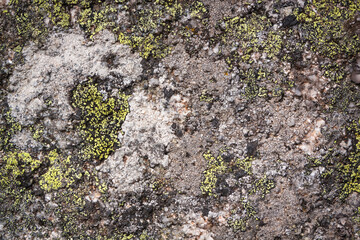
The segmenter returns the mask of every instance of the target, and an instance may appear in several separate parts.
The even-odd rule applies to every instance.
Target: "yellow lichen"
[[[82,115],[82,119],[79,125],[80,133],[84,140],[84,143],[82,149],[83,156],[87,159],[91,159],[102,160],[106,159],[119,143],[118,136],[121,129],[121,126],[125,119],[129,111],[128,96],[119,92],[118,98],[111,97],[105,100],[97,88],[97,85],[91,81],[77,86],[73,93],[73,106],[80,109]]]

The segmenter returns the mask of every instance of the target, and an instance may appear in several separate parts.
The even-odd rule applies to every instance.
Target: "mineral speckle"
[[[357,1],[259,1],[255,0],[243,1],[118,0],[114,1],[70,0],[47,0],[21,1],[0,1],[0,239],[199,239],[208,240],[243,239],[360,239],[360,97],[359,26],[360,6]]]

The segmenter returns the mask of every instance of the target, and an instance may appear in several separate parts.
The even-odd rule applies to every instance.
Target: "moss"
[[[78,127],[81,135],[84,141],[82,145],[82,154],[85,159],[93,159],[101,161],[107,158],[119,144],[118,135],[121,129],[121,126],[129,112],[128,96],[120,92],[119,92],[117,97],[110,97],[105,100],[103,95],[99,91],[96,84],[89,80],[88,82],[78,85],[74,90],[72,96],[73,106],[80,110],[82,119]]]

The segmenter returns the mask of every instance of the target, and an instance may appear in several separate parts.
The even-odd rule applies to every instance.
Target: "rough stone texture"
[[[41,119],[41,124],[43,124],[49,137],[54,137],[55,142],[58,147],[64,149],[72,145],[76,145],[79,141],[74,132],[71,121],[71,115],[75,114],[70,102],[71,91],[75,85],[85,81],[88,76],[94,76],[111,81],[116,81],[119,88],[125,88],[132,84],[139,79],[142,71],[140,64],[141,59],[135,54],[130,54],[130,49],[126,46],[115,44],[115,36],[106,30],[93,42],[89,42],[80,33],[60,33],[50,36],[45,50],[40,50],[35,46],[26,47],[23,51],[25,64],[20,67],[15,69],[13,74],[9,80],[9,93],[7,97],[9,106],[12,110],[11,114],[21,125],[26,126],[37,124],[36,120]],[[110,67],[106,59],[114,55],[114,59]],[[115,93],[117,89],[111,89]]]
[[[360,87],[358,83],[360,42],[360,4],[356,1],[234,1],[230,0],[178,1],[59,1],[0,1],[0,27],[8,26],[0,37],[0,138],[0,239],[199,239],[208,240],[243,239],[360,239],[360,104]],[[95,123],[114,130],[119,141],[108,141],[113,136],[98,136],[93,132],[82,134]],[[90,86],[77,103],[83,104],[83,113],[74,103],[73,92],[84,83]],[[94,153],[91,158],[82,154],[87,142],[92,142]],[[125,121],[116,122],[114,111],[124,113]],[[106,159],[97,158],[97,151],[111,153]],[[90,117],[84,122],[86,112]]]

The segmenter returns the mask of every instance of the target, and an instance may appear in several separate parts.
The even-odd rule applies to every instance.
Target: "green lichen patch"
[[[254,13],[245,18],[236,17],[232,18],[226,18],[218,25],[222,25],[224,29],[222,33],[216,38],[219,38],[224,52],[227,52],[227,60],[230,70],[238,66],[239,62],[244,62],[252,64],[254,63],[254,56],[265,54],[268,59],[272,59],[276,61],[282,54],[284,57],[284,47],[286,46],[284,38],[288,33],[282,30],[271,30],[271,20],[264,15]]]
[[[12,18],[18,32],[13,34],[16,39],[12,44],[11,50],[19,46],[20,52],[26,42],[31,41],[39,42],[43,41],[50,31],[56,28],[61,28],[65,29],[71,27],[74,22],[80,26],[91,40],[99,32],[106,28],[118,35],[119,42],[130,46],[135,50],[137,50],[143,58],[161,58],[165,56],[170,52],[171,48],[168,43],[168,35],[175,35],[177,31],[177,27],[175,23],[179,18],[188,14],[191,18],[203,22],[207,19],[208,11],[204,4],[200,1],[194,1],[190,3],[174,0],[165,0],[141,1],[141,8],[138,9],[137,5],[130,1],[124,0],[109,1],[103,0],[36,0],[32,1],[11,1],[9,8],[15,11],[6,10],[1,14],[9,16],[10,21]],[[8,49],[8,44],[4,40],[4,48]],[[121,16],[127,11],[126,21],[124,21],[125,16]],[[71,12],[78,13],[71,15]]]
[[[171,51],[171,49],[169,36],[173,37],[177,34],[182,35],[187,41],[191,36],[195,34],[195,29],[190,27],[185,23],[179,25],[179,19],[189,15],[193,19],[196,21],[201,21],[201,24],[206,24],[208,12],[204,4],[200,1],[194,1],[190,3],[176,0],[157,0],[153,1],[150,1],[150,6],[144,3],[145,7],[137,11],[130,9],[129,13],[131,17],[131,25],[124,29],[124,27],[117,27],[114,29],[119,29],[119,42],[130,46],[138,51],[141,56],[146,59],[150,57],[157,58],[162,58],[168,55]]]
[[[273,180],[270,179],[269,180],[265,174],[263,177],[255,181],[254,185],[250,192],[250,194],[259,193],[262,198],[264,198],[266,194],[268,194],[272,188],[273,189],[275,186],[275,184]]]
[[[241,202],[241,208],[236,210],[232,211],[232,216],[227,219],[227,222],[234,232],[240,231],[244,232],[248,229],[250,220],[254,220],[259,221],[259,218],[256,216],[257,214],[254,207],[249,203],[251,202],[244,200],[246,199],[242,199]]]
[[[342,154],[336,150],[338,145],[335,142],[335,147],[329,150],[325,156],[321,159],[315,158],[309,158],[309,167],[321,167],[325,170],[322,171],[321,178],[324,187],[323,192],[325,194],[331,193],[332,196],[336,196],[343,200],[352,193],[356,192],[360,193],[360,122],[355,120],[352,124],[347,127],[347,134],[350,138],[353,143],[352,150],[346,155]]]
[[[344,174],[343,176],[345,180],[345,184],[342,188],[342,192],[340,197],[343,198],[347,196],[353,192],[357,192],[360,193],[360,119],[358,122],[354,122],[348,129],[349,131],[353,131],[355,135],[355,142],[354,151],[350,153],[349,157],[347,158],[347,162],[339,166],[339,170]]]
[[[82,177],[81,171],[76,168],[72,163],[71,156],[64,158],[58,154],[57,150],[51,150],[46,159],[49,163],[49,167],[45,173],[40,177],[39,184],[43,190],[48,192],[57,190],[62,187],[66,187],[67,188],[71,186],[76,180]]]
[[[41,141],[43,139],[44,127],[40,125],[38,126],[32,126],[31,125],[30,130],[32,133],[32,138],[37,141]]]
[[[78,126],[81,135],[83,139],[82,150],[83,157],[86,159],[93,159],[101,161],[107,158],[119,144],[118,135],[121,130],[121,126],[129,112],[128,96],[120,92],[119,91],[118,96],[105,98],[99,91],[96,84],[89,80],[89,81],[78,85],[73,91],[72,96],[72,104],[74,108],[79,109],[82,119]]]
[[[264,69],[262,68],[257,68],[255,69],[251,68],[245,71],[241,70],[239,74],[241,82],[244,86],[243,96],[247,99],[253,99],[257,97],[263,97],[274,96],[274,94],[271,94],[271,89],[267,89],[267,87],[264,83],[265,81],[269,81],[271,78],[270,74]],[[276,84],[275,87],[277,87]]]
[[[322,66],[322,68],[324,72],[323,76],[335,82],[336,83],[340,83],[344,81],[345,81],[347,73],[343,66],[342,66],[337,63],[330,63],[332,64],[327,64]]]
[[[346,112],[348,108],[351,103],[358,107],[360,106],[359,99],[360,101],[360,93],[357,88],[357,87],[350,83],[346,81],[338,85],[333,87],[329,92],[328,96],[327,96],[329,104],[329,109],[331,110],[335,110],[342,111]]]
[[[193,18],[197,18],[203,20],[207,19],[206,18],[207,13],[208,15],[208,10],[204,4],[200,1],[193,1],[193,2],[190,6],[190,16]]]
[[[119,14],[118,9],[109,4],[103,3],[99,9],[97,11],[90,7],[84,8],[80,13],[80,15],[78,21],[79,25],[83,28],[90,38],[92,39],[94,35],[106,28],[114,28],[115,24],[114,18],[116,18],[116,14]],[[87,6],[87,3],[82,5]]]
[[[0,158],[0,219],[2,219],[7,226],[8,231],[18,232],[22,232],[22,229],[29,229],[29,227],[34,225],[33,222],[32,215],[27,214],[26,212],[29,205],[34,199],[34,195],[31,188],[36,182],[36,175],[40,168],[42,161],[32,157],[29,152],[13,150],[15,151],[9,151]],[[20,220],[15,218],[16,215],[21,216]]]
[[[198,99],[202,102],[212,103],[215,99],[213,98],[215,97],[210,96],[212,95],[206,92],[208,91],[204,90],[200,96],[200,99]]]
[[[266,175],[259,178],[252,173],[252,165],[253,157],[239,158],[234,157],[230,148],[225,147],[220,149],[218,155],[214,155],[209,151],[207,151],[202,155],[207,162],[207,167],[203,174],[203,178],[200,187],[200,189],[204,195],[213,197],[214,200],[220,196],[224,197],[234,193],[240,194],[241,202],[233,203],[232,210],[230,212],[231,216],[227,218],[228,226],[235,232],[241,231],[243,232],[257,225],[256,221],[260,221],[253,203],[258,204],[275,186],[275,182]],[[229,180],[230,185],[225,181]]]
[[[251,176],[251,179],[253,179],[252,188],[248,190],[249,194],[259,193],[262,198],[274,188],[275,184],[273,180],[267,178],[266,174],[262,178],[258,179],[252,174],[252,165],[253,157],[240,158],[236,158],[229,156],[226,149],[221,149],[218,156],[214,156],[210,151],[205,152],[203,156],[207,163],[207,167],[203,174],[203,179],[200,186],[200,189],[204,195],[216,197],[218,196],[218,192],[221,192],[219,180],[227,176],[233,174],[241,176]]]
[[[217,180],[217,175],[222,174],[226,172],[227,168],[222,157],[220,155],[216,157],[213,156],[211,152],[207,152],[203,154],[204,159],[208,162],[207,169],[203,172],[204,178],[201,184],[200,188],[203,194],[216,197],[217,195],[214,191],[216,186]]]
[[[46,15],[51,21],[54,25],[57,25],[66,28],[70,26],[70,16],[69,9],[67,9],[67,3],[71,3],[69,1],[63,2],[65,1],[55,0],[51,1],[47,0],[34,0],[33,4],[38,7],[37,11],[42,11],[46,13]]]
[[[13,148],[13,144],[10,141],[11,137],[17,132],[21,131],[21,125],[15,121],[13,117],[11,115],[11,111],[9,110],[1,114],[2,115],[3,121],[0,122],[0,149],[3,150],[8,150],[12,148]]]
[[[354,216],[352,218],[355,223],[355,224],[359,226],[360,224],[360,208],[359,206],[355,212]],[[359,229],[356,233],[357,237],[358,236],[360,235],[360,231]]]
[[[3,158],[1,163],[0,176],[1,176],[0,183],[1,187],[6,190],[11,188],[22,184],[21,177],[26,174],[27,175],[31,175],[35,170],[39,168],[41,161],[36,159],[33,159],[29,153],[21,151],[16,151],[12,152],[8,152]]]
[[[239,17],[225,18],[218,24],[222,31],[218,36],[214,37],[212,45],[217,45],[219,49],[218,54],[224,58],[228,66],[229,71],[235,73],[240,77],[241,84],[243,84],[243,96],[248,99],[254,99],[258,97],[272,97],[278,99],[282,98],[286,89],[293,87],[293,83],[289,78],[289,73],[284,71],[284,63],[288,62],[292,63],[294,60],[292,56],[294,51],[301,51],[302,46],[294,35],[294,30],[275,27],[270,19],[266,14],[253,13],[244,18]],[[269,64],[264,64],[264,62],[269,62]]]
[[[161,58],[167,55],[171,49],[165,42],[165,40],[172,30],[172,22],[180,16],[183,12],[183,6],[177,1],[162,1],[158,0],[153,3],[151,7],[142,9],[132,14],[133,18],[133,24],[127,29],[121,31],[118,38],[120,43],[128,45],[135,49],[137,49],[142,57],[146,59],[150,57]]]
[[[353,32],[346,31],[346,21],[350,21],[356,17],[360,8],[358,1],[353,1],[333,0],[329,1],[325,0],[316,0],[314,1],[308,2],[302,11],[298,9],[294,12],[303,29],[306,33],[305,37],[311,45],[311,50],[330,58],[345,57],[353,57],[359,50],[360,38]]]

